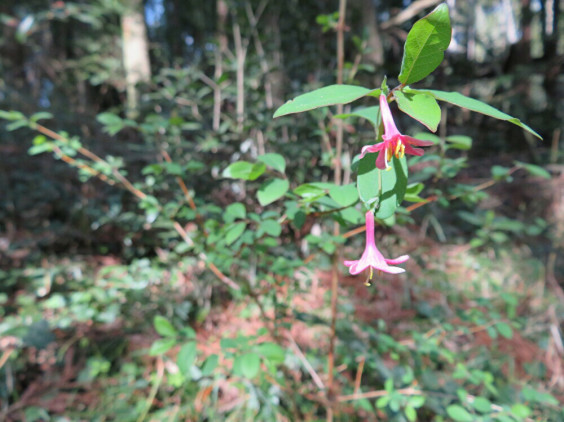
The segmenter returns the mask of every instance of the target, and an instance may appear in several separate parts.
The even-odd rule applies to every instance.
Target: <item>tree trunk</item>
[[[362,0],[362,11],[363,26],[368,28],[368,45],[369,51],[365,56],[367,60],[375,65],[380,66],[384,63],[384,56],[382,42],[376,17],[376,9],[373,0]]]
[[[148,42],[143,12],[143,5],[141,0],[130,0],[128,9],[122,17],[122,37],[123,59],[126,81],[127,105],[126,103],[127,117],[134,118],[138,115],[139,98],[138,83],[142,82],[149,83],[151,76],[148,48]]]

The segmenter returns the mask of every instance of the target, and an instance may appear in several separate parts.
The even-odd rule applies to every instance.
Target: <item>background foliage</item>
[[[409,187],[393,225],[378,228],[379,246],[391,254],[405,250],[412,256],[406,276],[377,279],[370,288],[360,278],[341,275],[336,326],[335,379],[329,391],[327,374],[330,325],[331,256],[343,245],[346,257],[357,255],[363,238],[351,231],[364,221],[351,186],[351,162],[362,146],[373,141],[373,129],[352,105],[344,108],[343,186],[332,185],[337,126],[334,107],[273,120],[275,109],[298,94],[335,83],[338,60],[335,53],[338,2],[200,1],[152,0],[145,2],[4,0],[0,5],[0,117],[6,121],[0,130],[0,419],[34,421],[99,420],[319,420],[331,415],[337,420],[561,421],[564,382],[562,354],[564,206],[562,188],[563,33],[560,1],[449,1],[454,38],[440,67],[423,81],[399,71],[408,30],[438,2],[350,0],[346,16],[344,83],[378,88],[386,74],[421,89],[453,90],[482,100],[528,124],[544,138],[543,144],[517,126],[453,108],[444,109],[435,136],[409,119],[398,119],[403,132],[436,142],[422,158],[410,159]],[[142,11],[147,27],[152,78],[139,85],[138,110],[127,110],[127,72],[122,63],[123,16]],[[335,220],[343,231],[334,233]]]

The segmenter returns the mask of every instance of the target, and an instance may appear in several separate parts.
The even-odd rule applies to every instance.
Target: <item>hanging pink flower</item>
[[[383,170],[388,168],[388,163],[394,154],[396,158],[401,158],[404,154],[408,154],[420,156],[424,153],[422,149],[418,148],[413,148],[413,146],[428,146],[433,145],[433,142],[420,140],[406,135],[402,135],[397,128],[394,121],[385,95],[381,94],[379,99],[380,103],[380,110],[385,130],[382,136],[383,142],[376,144],[363,147],[361,153],[361,159],[366,153],[373,152],[379,152],[376,162],[376,167]]]
[[[370,210],[365,213],[366,223],[366,244],[364,252],[359,260],[351,261],[344,261],[344,265],[348,267],[350,274],[355,275],[370,267],[370,275],[369,280],[372,279],[373,270],[375,269],[382,272],[396,274],[405,272],[405,269],[394,266],[393,265],[404,263],[410,258],[407,254],[394,259],[386,259],[378,249],[377,249],[374,238],[374,213]]]

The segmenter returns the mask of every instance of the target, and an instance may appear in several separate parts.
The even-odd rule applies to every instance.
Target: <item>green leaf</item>
[[[286,353],[282,347],[277,344],[270,342],[264,342],[257,346],[257,352],[268,360],[275,364],[280,364],[284,362]]]
[[[165,353],[175,346],[177,340],[173,338],[165,338],[163,339],[159,339],[154,342],[151,347],[149,351],[149,356],[154,356],[161,355]]]
[[[236,372],[240,372],[240,374],[246,378],[250,379],[255,377],[258,373],[260,368],[260,356],[255,353],[247,353],[236,357],[233,366],[235,372],[235,368],[237,368]]]
[[[508,339],[510,339],[513,337],[513,333],[512,329],[510,325],[504,322],[498,322],[495,326],[498,332],[504,337]]]
[[[379,125],[379,106],[370,106],[372,107],[367,107],[355,109],[350,113],[340,114],[333,117],[338,118],[345,119],[349,117],[360,117],[368,120],[376,129]]]
[[[405,407],[404,412],[408,421],[413,422],[415,422],[417,418],[417,414],[414,408],[408,405],[408,406]]]
[[[380,219],[385,219],[393,215],[395,211],[405,196],[407,185],[407,177],[408,171],[405,157],[398,159],[393,157],[388,170],[380,170],[375,167],[375,161],[378,153],[370,153],[360,160],[358,169],[357,186],[360,199],[369,207],[376,202],[378,203],[375,216]]]
[[[454,105],[495,118],[499,120],[507,121],[516,125],[527,131],[542,140],[540,135],[527,125],[523,123],[518,119],[507,114],[483,102],[463,95],[457,92],[449,92],[434,90],[409,90],[412,92],[428,93],[434,96],[437,100],[447,102]]]
[[[173,325],[165,318],[159,315],[156,315],[153,320],[153,324],[158,334],[164,337],[174,337],[178,335],[177,331]]]
[[[526,418],[531,414],[531,410],[528,406],[518,403],[514,404],[511,408],[511,413],[515,416],[519,418]]]
[[[409,406],[414,407],[412,408],[417,408],[422,407],[426,400],[427,399],[423,396],[413,396],[409,398],[408,401]]]
[[[289,188],[289,182],[285,179],[276,178],[267,181],[262,184],[259,189],[257,193],[257,197],[259,202],[263,207],[277,200],[285,195]]]
[[[379,89],[372,90],[362,87],[350,85],[330,85],[299,96],[292,100],[290,100],[276,110],[273,117],[275,118],[294,113],[297,113],[331,105],[342,104],[346,104],[354,101],[367,95],[379,95]]]
[[[422,190],[424,188],[424,184],[422,183],[414,183],[416,184],[411,184],[407,186],[405,195],[404,200],[410,202],[414,202],[416,203],[425,201],[425,199],[420,197],[419,194]]]
[[[226,223],[231,223],[238,219],[242,219],[246,217],[246,211],[245,206],[240,202],[230,204],[225,210],[225,213],[223,214],[223,218]]]
[[[376,407],[380,409],[386,407],[390,401],[390,396],[383,396],[379,398],[376,403]]]
[[[302,197],[305,201],[311,202],[316,200],[326,195],[327,194],[326,190],[316,186],[312,184],[303,184],[295,188],[293,192],[298,195]]]
[[[26,116],[22,113],[18,111],[13,110],[9,111],[0,110],[0,119],[8,120],[12,121],[21,120],[27,120]]]
[[[244,161],[239,161],[229,165],[223,172],[221,176],[228,178],[247,180],[251,181],[256,179],[263,174],[266,169],[266,165],[263,163],[255,163],[255,164]]]
[[[196,342],[192,341],[185,344],[181,347],[177,356],[177,364],[179,369],[184,376],[188,375],[190,369],[194,363],[197,353],[197,347]]]
[[[472,422],[476,419],[465,409],[459,405],[449,405],[446,410],[448,415],[453,419],[458,422]]]
[[[401,91],[395,91],[394,96],[398,104],[399,109],[424,125],[434,133],[437,129],[441,119],[441,110],[435,98],[426,94],[419,94],[405,93]]]
[[[451,29],[448,6],[443,3],[436,8],[433,12],[416,22],[408,34],[405,45],[400,74],[398,78],[401,83],[405,85],[417,82],[426,77],[437,68],[444,58],[444,52],[450,43],[451,37]]]
[[[123,125],[123,119],[116,115],[116,114],[108,112],[106,112],[97,115],[96,120],[106,126],[112,126]]]
[[[45,152],[53,150],[53,143],[47,139],[44,135],[37,135],[33,140],[33,146],[28,149],[28,154],[32,155],[36,155]]]
[[[11,123],[6,125],[6,130],[9,131],[14,131],[23,127],[26,127],[30,125],[30,123],[26,120],[16,120]]]
[[[356,203],[359,199],[358,192],[355,183],[341,186],[335,186],[329,190],[329,196],[336,202],[343,207],[347,207]]]
[[[462,135],[453,135],[446,137],[446,141],[450,144],[449,147],[452,148],[462,150],[468,150],[471,148],[472,144],[472,138]]]
[[[202,374],[203,376],[207,376],[211,375],[218,365],[219,359],[218,355],[216,354],[211,354],[205,361],[202,367]]]
[[[268,220],[265,220],[260,223],[258,233],[260,237],[260,232],[263,232],[270,236],[275,237],[276,237],[280,236],[282,229],[282,228],[279,222],[275,220],[271,219],[266,219]]]
[[[39,112],[30,116],[29,120],[34,123],[38,121],[39,120],[48,119],[52,119],[53,117],[53,115],[51,113],[47,112]]]
[[[269,153],[262,155],[258,156],[257,159],[267,165],[267,166],[272,168],[283,174],[285,173],[286,163],[284,158],[282,155],[275,153]]]
[[[245,230],[247,223],[245,222],[240,222],[234,224],[230,226],[225,235],[225,239],[226,245],[230,245],[242,235]]]
[[[476,397],[471,403],[474,409],[481,413],[490,413],[492,408],[492,406],[491,402],[487,399],[483,397]]]
[[[551,176],[549,172],[543,168],[539,166],[532,164],[516,161],[513,163],[519,167],[525,169],[529,174],[547,179],[551,179]]]

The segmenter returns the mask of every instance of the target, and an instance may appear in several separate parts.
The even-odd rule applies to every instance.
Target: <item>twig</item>
[[[357,394],[360,388],[361,381],[365,362],[365,357],[361,356],[355,379],[354,395],[355,394]]]
[[[350,395],[338,396],[337,401],[341,402],[350,401],[380,397],[385,396],[391,394],[386,390],[378,390],[364,393],[358,393]],[[409,386],[408,388],[396,390],[399,393],[405,395],[418,395],[423,393],[419,390],[415,389]]]
[[[410,6],[406,8],[396,15],[387,21],[381,24],[381,28],[385,30],[390,28],[390,27],[398,25],[408,20],[416,15],[426,8],[435,5],[439,3],[444,0],[418,0],[410,4]]]
[[[306,369],[310,375],[317,387],[321,390],[325,390],[325,386],[323,382],[319,376],[309,362],[289,332],[287,335],[287,337],[290,342],[292,347]]]
[[[162,382],[164,375],[164,371],[165,367],[163,359],[159,356],[156,362],[157,373],[155,378],[147,401],[144,409],[142,413],[137,420],[137,422],[143,422],[145,419],[150,409]]]
[[[188,189],[182,178],[179,176],[176,177],[177,182],[182,190],[187,201],[192,210],[197,211],[197,208],[195,203],[191,195],[190,194]],[[166,161],[171,164],[172,160],[170,156],[167,151],[163,150],[162,149],[161,153]]]

